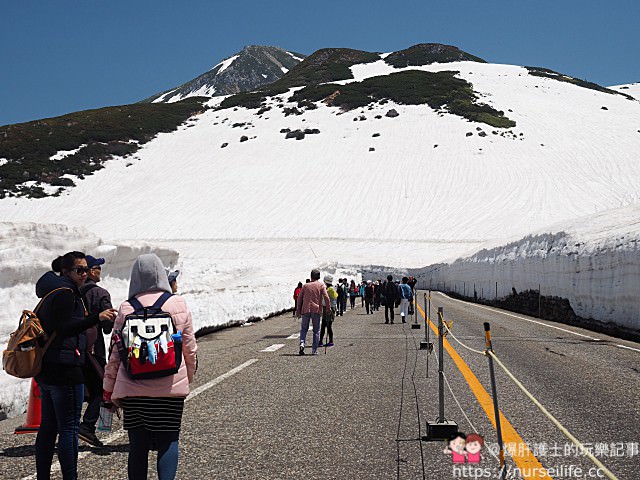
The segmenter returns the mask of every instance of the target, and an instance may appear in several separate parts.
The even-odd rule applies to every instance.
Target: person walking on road
[[[333,280],[333,276],[327,275],[323,278],[331,304],[330,312],[325,309],[323,313],[320,335],[319,347],[323,346],[325,329],[327,332],[327,342],[324,346],[330,347],[334,346],[332,325],[334,320],[337,307],[337,293],[332,285]],[[323,298],[323,307],[325,306]]]
[[[382,289],[380,280],[376,280],[374,284],[374,294],[373,305],[374,311],[378,311],[380,306]]]
[[[349,288],[350,302],[350,306],[352,310],[355,308],[355,303],[358,292],[356,285],[354,280],[351,280]]]
[[[374,287],[371,280],[367,280],[367,285],[366,283],[364,294],[365,292],[365,306],[367,314],[373,314],[373,305],[374,291]]]
[[[84,368],[85,386],[85,391],[89,393],[87,400],[87,406],[78,430],[79,438],[95,447],[103,447],[102,443],[95,434],[95,430],[103,394],[102,386],[106,361],[106,352],[103,335],[111,333],[113,326],[113,320],[106,320],[86,330],[87,346],[86,364]],[[113,308],[109,291],[97,285],[101,280],[102,266],[105,262],[105,258],[96,258],[88,254],[86,257],[88,270],[87,280],[80,289],[88,312],[92,314]]]
[[[295,317],[296,316],[297,302],[301,290],[303,285],[300,281],[297,286],[294,290],[293,296],[294,302],[293,316]]]
[[[337,311],[336,315],[341,317],[346,309],[346,297],[347,293],[345,287],[343,283],[342,278],[338,279],[338,284],[336,288],[338,296],[337,301]]]
[[[77,480],[78,440],[78,431],[84,394],[84,370],[86,354],[86,339],[85,330],[101,322],[112,321],[117,313],[112,309],[87,314],[79,289],[85,282],[88,272],[85,253],[74,251],[57,258],[52,263],[52,270],[44,274],[36,283],[36,294],[42,300],[38,310],[38,316],[45,332],[50,336],[55,335],[43,357],[41,371],[35,378],[41,392],[41,421],[35,443],[37,479],[49,479],[57,440],[57,454],[63,480]]]
[[[408,277],[403,277],[401,283],[399,287],[400,297],[400,314],[402,319],[402,323],[406,323],[406,318],[408,315],[409,310],[409,306],[413,301],[413,292],[411,288],[408,284]]]
[[[320,337],[320,317],[324,310],[331,311],[331,302],[324,283],[320,282],[320,271],[314,268],[311,272],[311,282],[304,285],[301,291],[298,299],[296,313],[297,317],[302,318],[301,325],[299,355],[305,355],[305,343],[310,321],[313,327],[313,332],[312,355],[316,355]]]
[[[128,469],[128,480],[147,479],[149,449],[158,449],[157,462],[158,479],[171,480],[175,478],[178,465],[178,444],[185,398],[189,393],[189,386],[193,381],[197,366],[196,352],[197,348],[191,313],[184,299],[177,295],[170,295],[161,307],[163,312],[169,313],[182,340],[182,360],[177,373],[148,379],[134,379],[128,374],[117,347],[117,333],[122,331],[126,316],[134,312],[134,308],[130,302],[134,299],[145,307],[150,307],[166,293],[171,294],[171,289],[162,261],[154,254],[142,254],[136,260],[132,268],[129,290],[129,299],[120,305],[114,326],[114,333],[111,339],[112,347],[105,371],[103,399],[123,408],[123,428],[127,431],[129,440]]]
[[[392,325],[394,322],[394,311],[397,300],[399,297],[398,287],[393,280],[393,275],[387,275],[387,280],[384,285],[383,292],[384,297],[385,301],[385,324],[391,323]]]

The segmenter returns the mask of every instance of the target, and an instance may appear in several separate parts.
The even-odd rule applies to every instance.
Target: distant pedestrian
[[[367,280],[367,283],[365,287],[365,306],[367,314],[373,314],[373,305],[374,291],[374,287],[371,280]]]
[[[390,323],[393,324],[394,322],[394,311],[399,295],[398,288],[396,284],[394,283],[392,275],[388,275],[387,280],[384,286],[383,291],[385,307],[385,323],[388,324],[390,319]]]
[[[350,287],[349,285],[350,305],[351,309],[355,309],[355,301],[358,294],[358,290],[357,288],[354,280],[351,280]]]
[[[417,279],[413,276],[410,276],[407,283],[415,294],[415,288],[417,283]]]
[[[178,465],[178,445],[184,404],[197,367],[196,351],[197,347],[191,313],[184,299],[177,295],[170,295],[171,289],[161,259],[154,254],[142,254],[136,260],[132,268],[129,290],[129,299],[121,304],[115,321],[111,352],[105,371],[104,386],[104,399],[123,408],[123,428],[127,431],[129,440],[128,467],[128,478],[132,480],[147,479],[149,450],[157,449],[157,471],[159,480],[171,480],[175,478]],[[181,339],[182,360],[177,373],[148,379],[135,379],[130,376],[121,360],[120,353],[116,347],[117,333],[122,331],[126,317],[134,312],[133,299],[145,307],[150,307],[164,295],[168,297],[162,305],[162,311],[169,313]],[[145,359],[147,351],[159,352],[162,347],[142,342],[140,357]],[[174,342],[179,342],[177,333]]]
[[[300,293],[297,304],[296,315],[302,318],[300,336],[300,342],[299,355],[304,355],[306,338],[310,322],[312,322],[313,328],[312,356],[316,354],[320,338],[320,321],[322,312],[331,309],[331,302],[324,283],[320,282],[320,271],[314,268],[311,272],[311,282],[304,285]]]
[[[96,447],[103,447],[102,443],[95,434],[95,430],[103,394],[102,386],[106,361],[106,352],[103,334],[110,334],[113,327],[113,320],[105,320],[85,331],[87,342],[87,350],[86,363],[84,368],[85,390],[89,395],[85,399],[88,403],[78,430],[79,438]],[[82,295],[89,314],[97,313],[113,308],[109,292],[98,284],[101,280],[102,266],[105,262],[105,258],[96,258],[88,254],[86,257],[88,270],[87,280],[79,290]]]
[[[337,308],[337,293],[332,285],[333,281],[333,277],[331,275],[327,275],[323,278],[331,304],[330,307],[330,311],[325,308],[323,314],[320,335],[319,347],[323,346],[324,341],[325,329],[327,332],[328,340],[325,346],[330,347],[334,345],[333,340],[333,331],[332,326]],[[323,298],[323,307],[325,306]]]
[[[293,316],[295,317],[296,315],[297,301],[301,290],[303,285],[300,281],[297,286],[294,290],[293,296],[294,302]]]
[[[338,285],[336,286],[336,290],[338,295],[337,302],[337,311],[336,315],[341,317],[346,309],[346,297],[347,293],[342,277],[338,281]]]
[[[364,307],[365,303],[365,298],[364,293],[365,285],[364,281],[359,284],[359,294],[361,298],[361,307]]]
[[[410,286],[408,284],[408,277],[403,277],[399,288],[400,292],[400,313],[403,323],[406,323],[406,318],[408,315],[409,310],[409,306],[413,301],[413,293]]]
[[[380,306],[381,298],[381,294],[382,288],[381,284],[379,280],[375,280],[377,281],[374,284],[374,290],[373,307],[375,311],[378,311]]]

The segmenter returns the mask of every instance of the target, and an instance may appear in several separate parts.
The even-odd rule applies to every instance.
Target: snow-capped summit
[[[273,83],[304,59],[304,55],[286,51],[278,47],[252,45],[244,47],[240,52],[220,62],[207,72],[175,88],[149,98],[144,102],[174,102],[182,100],[188,97],[201,96],[210,97],[234,94],[239,92],[250,91],[267,84]]]

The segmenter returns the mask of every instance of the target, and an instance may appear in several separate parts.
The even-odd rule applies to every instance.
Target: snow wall
[[[605,242],[586,242],[564,232],[524,237],[520,241],[494,248],[481,250],[471,256],[447,263],[411,270],[411,274],[419,280],[418,287],[448,290],[471,297],[476,291],[478,298],[489,300],[502,299],[511,294],[513,288],[518,292],[541,289],[541,295],[562,297],[568,299],[577,316],[611,323],[640,332],[640,239],[626,236],[610,238]]]

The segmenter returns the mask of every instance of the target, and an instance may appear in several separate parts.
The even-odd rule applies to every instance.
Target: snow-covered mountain
[[[244,47],[241,51],[217,64],[213,68],[199,76],[173,89],[153,96],[144,101],[151,102],[175,102],[190,97],[202,96],[207,97],[220,96],[255,90],[260,87],[274,82],[279,79],[296,65],[304,59],[304,55],[287,51],[277,47],[252,45]]]
[[[609,87],[610,89],[624,93],[632,96],[638,100],[640,100],[640,81],[635,83],[622,85],[613,86]]]
[[[197,328],[242,321],[292,307],[292,288],[316,266],[336,275],[357,279],[361,271],[416,268],[454,261],[483,249],[490,254],[469,259],[492,270],[518,245],[532,245],[514,249],[536,263],[542,245],[526,238],[558,240],[549,261],[523,270],[500,270],[505,286],[537,269],[567,299],[576,293],[582,314],[639,327],[640,302],[627,292],[637,289],[638,278],[637,221],[640,202],[640,101],[545,69],[484,63],[451,47],[421,46],[388,55],[333,48],[316,52],[275,83],[258,92],[211,99],[176,130],[158,134],[132,154],[114,157],[90,175],[69,176],[76,185],[58,196],[39,199],[11,196],[0,199],[0,218],[7,222],[54,223],[88,230],[99,239],[84,248],[91,254],[102,245],[134,246],[145,241],[156,249],[179,252],[180,287],[193,311]],[[64,247],[65,241],[88,235],[71,230],[45,251],[24,249],[25,255],[38,260],[31,274],[22,273],[0,288],[0,302],[12,298],[0,315],[0,336],[6,337],[22,309],[36,302],[31,282]],[[106,264],[104,282],[116,303],[125,299],[126,285],[121,266]],[[629,268],[615,270],[620,257],[596,258],[602,250],[623,252]],[[568,284],[572,266],[581,269],[580,285]],[[38,238],[38,228],[31,228],[22,243],[28,246]],[[603,245],[607,248],[561,248],[561,244]],[[620,297],[616,282],[625,282],[624,299]],[[577,228],[593,221],[594,229]],[[8,240],[0,237],[0,252]]]

